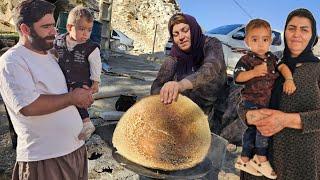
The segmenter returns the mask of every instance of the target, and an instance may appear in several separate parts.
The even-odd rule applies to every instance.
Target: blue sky
[[[235,1],[239,3],[242,8],[244,8],[247,13],[254,18],[261,18],[267,20],[271,25],[273,29],[277,29],[283,31],[284,26],[286,18],[290,11],[300,7],[306,8],[312,12],[317,22],[317,31],[320,35],[320,0],[177,0],[183,12],[191,15],[195,17],[200,25],[206,30],[209,30],[222,25],[240,23],[247,23],[251,18],[235,3]]]

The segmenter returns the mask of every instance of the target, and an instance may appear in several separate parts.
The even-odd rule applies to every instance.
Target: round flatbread
[[[112,142],[118,153],[133,162],[149,168],[165,170],[169,171],[186,169],[193,167],[203,161],[208,152],[211,141],[211,136],[207,117],[200,108],[191,100],[185,96],[179,95],[178,101],[168,105],[164,105],[160,100],[160,95],[154,95],[142,99],[129,109],[122,117],[118,123],[113,135]]]

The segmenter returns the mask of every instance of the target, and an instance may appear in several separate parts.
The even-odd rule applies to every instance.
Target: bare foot
[[[250,157],[242,156],[241,155],[241,160],[245,163],[249,162],[250,159],[248,158]]]
[[[261,156],[257,155],[257,157],[260,163],[268,161],[267,157],[265,156]]]

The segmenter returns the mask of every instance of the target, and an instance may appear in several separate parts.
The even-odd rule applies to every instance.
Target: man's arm
[[[17,59],[13,59],[13,56],[6,59],[2,59],[2,61],[0,64],[0,78],[1,94],[4,100],[9,107],[16,113],[20,113],[26,116],[33,116],[42,115],[54,112],[62,109],[66,107],[71,105],[75,105],[81,107],[88,107],[93,101],[91,90],[87,87],[75,89],[75,90],[69,93],[59,95],[59,94],[44,95],[39,93],[35,87],[34,81],[27,64],[23,60]]]
[[[86,108],[92,104],[93,103],[93,99],[90,90],[81,88],[77,88],[70,92],[65,94],[59,95],[41,95],[34,101],[30,104],[24,107],[20,110],[20,113],[25,116],[37,116],[52,113],[65,108],[71,105],[74,105],[80,107]]]

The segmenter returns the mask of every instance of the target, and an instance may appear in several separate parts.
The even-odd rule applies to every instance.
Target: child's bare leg
[[[251,159],[248,158],[250,157],[242,156],[240,157],[242,161],[246,163],[247,162]]]
[[[95,131],[95,127],[91,121],[89,117],[85,118],[83,120],[83,127],[78,137],[81,140],[86,140],[90,138],[91,134]]]
[[[263,156],[257,155],[257,157],[260,163],[261,161],[261,163],[264,162],[268,161],[268,160],[266,156]]]

